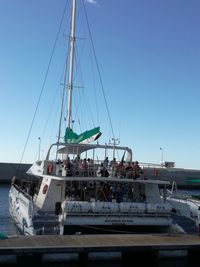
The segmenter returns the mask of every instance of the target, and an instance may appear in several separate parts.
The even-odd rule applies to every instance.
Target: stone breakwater
[[[27,178],[26,171],[30,168],[31,164],[27,164],[11,163],[0,163],[0,183],[10,183],[12,180],[13,176],[20,176],[22,178]]]

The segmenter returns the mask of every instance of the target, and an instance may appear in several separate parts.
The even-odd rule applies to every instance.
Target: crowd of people
[[[123,183],[114,183],[110,180],[111,181],[97,181],[93,182],[89,181],[70,181],[66,182],[65,196],[67,200],[78,201],[93,201],[114,202],[120,203],[121,202],[144,202],[146,197],[145,196],[145,190],[144,185],[133,183],[135,184]]]
[[[63,165],[66,171],[66,175],[69,176],[75,175],[90,176],[94,176],[95,165],[94,164],[93,160],[89,158],[87,160],[86,158],[82,159],[81,159],[79,155],[73,160],[70,160],[69,156],[67,159],[68,160],[63,161]]]
[[[61,165],[64,169],[66,173],[66,176],[94,176],[98,175],[102,177],[115,177],[126,178],[135,179],[139,178],[142,173],[142,169],[139,165],[138,161],[133,162],[117,161],[115,157],[113,160],[109,161],[108,157],[105,157],[104,161],[100,163],[100,165],[96,163],[94,163],[93,159],[90,158],[86,159],[87,158],[81,159],[79,155],[74,159],[72,161],[69,156],[66,160],[65,160],[61,162],[60,160],[56,163],[60,166]],[[48,168],[48,173],[51,174],[52,170],[51,168]]]
[[[139,165],[139,162],[137,161],[133,162],[126,162],[120,161],[118,164],[115,157],[112,162],[111,160],[111,164],[112,176],[124,178],[123,177],[134,179],[139,178],[142,173],[142,169]]]

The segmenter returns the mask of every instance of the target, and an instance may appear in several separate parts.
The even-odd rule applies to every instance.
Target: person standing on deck
[[[135,161],[134,167],[134,171],[135,179],[140,177],[140,175],[142,172],[142,170],[140,166],[139,167],[139,162],[137,161]]]

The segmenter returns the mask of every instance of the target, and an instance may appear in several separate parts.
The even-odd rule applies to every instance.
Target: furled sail
[[[64,136],[65,143],[74,143],[87,144],[92,142],[96,140],[101,136],[100,127],[97,127],[90,130],[84,132],[80,134],[79,135],[74,132],[73,131],[71,128],[66,128],[65,137]]]

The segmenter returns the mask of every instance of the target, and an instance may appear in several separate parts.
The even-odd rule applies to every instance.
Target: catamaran
[[[76,0],[72,0],[71,23],[69,42],[70,48],[70,60],[68,80],[68,104],[67,121],[64,143],[59,140],[51,145],[44,160],[39,160],[35,162],[27,172],[30,178],[24,181],[17,176],[13,178],[9,195],[9,211],[14,221],[22,233],[26,235],[34,235],[55,234],[59,235],[74,234],[89,234],[93,233],[97,234],[142,233],[169,233],[174,226],[170,217],[171,211],[171,207],[167,203],[165,197],[161,197],[160,193],[160,189],[165,190],[169,183],[165,181],[146,179],[142,173],[137,171],[133,162],[132,150],[130,148],[117,145],[101,144],[98,141],[101,135],[100,128],[98,127],[80,134],[76,134],[71,127],[71,121],[73,81],[74,48],[75,34]],[[123,155],[120,160],[116,160],[115,154],[119,152]],[[109,153],[114,156],[110,162],[107,156]]]

